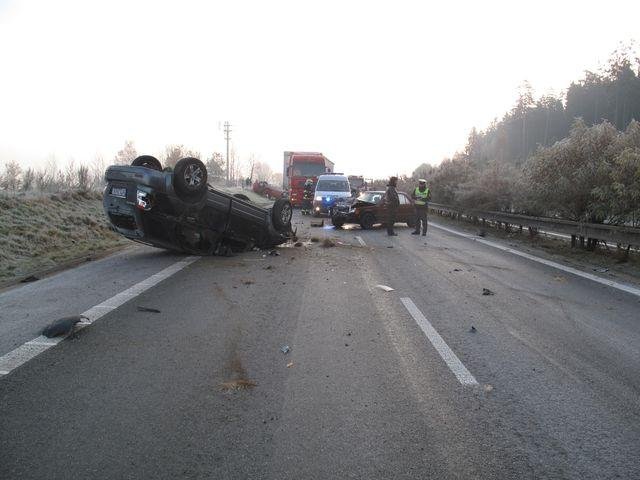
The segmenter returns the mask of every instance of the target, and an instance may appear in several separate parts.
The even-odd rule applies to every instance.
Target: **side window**
[[[373,196],[372,199],[376,204],[380,202],[382,197],[381,195],[377,194]]]
[[[406,195],[403,193],[399,193],[399,202],[401,205],[410,204],[410,202]]]

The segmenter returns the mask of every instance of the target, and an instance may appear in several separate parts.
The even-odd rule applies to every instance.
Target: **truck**
[[[289,192],[289,197],[290,201],[293,206],[301,206],[302,204],[304,185],[307,179],[311,179],[315,186],[318,176],[324,174],[333,172],[334,163],[319,152],[284,151],[283,176],[283,189]]]

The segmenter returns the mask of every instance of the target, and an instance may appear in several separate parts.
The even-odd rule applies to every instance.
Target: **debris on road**
[[[609,271],[609,269],[607,268],[593,268],[593,270],[600,273],[604,273]]]
[[[484,230],[480,230],[477,234],[477,236],[481,237],[485,237],[486,236],[486,232]]]
[[[147,307],[141,306],[137,306],[137,310],[141,312],[157,313],[161,313],[162,312],[158,309]]]
[[[269,256],[280,256],[280,253],[276,250],[272,250],[269,252]]]
[[[287,368],[290,368],[294,366],[294,363],[292,362],[290,362],[286,364]]]
[[[324,219],[320,220],[311,220],[310,222],[310,226],[313,227],[324,227]]]
[[[303,243],[298,241],[298,243],[297,241],[294,245],[294,247],[299,247],[303,246]]]
[[[241,390],[245,390],[253,388],[257,386],[257,383],[253,381],[244,379],[237,379],[220,384],[220,389],[224,392],[236,391]]]
[[[379,283],[376,287],[386,292],[394,291],[394,289],[388,286],[380,284]]]
[[[28,283],[33,282],[39,280],[39,277],[38,277],[34,275],[31,275],[27,277],[20,280],[20,283]]]
[[[388,246],[385,248],[395,248],[392,246]]]
[[[322,243],[322,247],[326,248],[335,247],[336,245],[336,244],[332,239],[326,238],[325,238]]]
[[[563,276],[561,276],[557,275],[559,276],[554,276],[554,280],[558,281],[559,282],[566,282],[566,278]]]
[[[494,387],[493,386],[489,384],[485,384],[483,388],[484,388],[484,391],[488,393],[493,391],[494,389]]]
[[[253,280],[252,280],[246,279],[248,280],[244,280],[241,282],[245,285],[251,285],[255,283]]]
[[[453,271],[456,272],[462,271],[462,270],[458,268],[454,268]]]
[[[272,265],[267,265],[267,266],[263,268],[266,270],[271,270],[276,268]]]
[[[310,241],[314,243],[316,243],[320,241],[318,237],[311,237]]]
[[[54,321],[45,328],[42,333],[45,337],[50,338],[56,337],[58,336],[67,335],[72,332],[76,324],[84,319],[88,319],[88,317],[81,315],[76,315],[74,316],[64,317]]]
[[[471,333],[475,333],[477,332],[477,328],[476,330],[475,326],[472,325],[469,331]]]
[[[287,345],[283,345],[280,349],[281,352],[286,355],[287,354],[291,351],[291,348]]]
[[[483,288],[482,295],[495,295],[495,293],[489,289],[485,288]]]

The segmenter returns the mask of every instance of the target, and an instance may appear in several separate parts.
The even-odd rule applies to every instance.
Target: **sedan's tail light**
[[[153,195],[147,192],[141,190],[137,190],[137,196],[136,207],[144,211],[150,211],[153,206]]]

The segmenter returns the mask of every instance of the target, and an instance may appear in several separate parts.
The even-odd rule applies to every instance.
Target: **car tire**
[[[140,166],[148,168],[153,170],[162,171],[162,165],[158,159],[150,155],[142,155],[134,159],[131,165],[134,166]]]
[[[345,222],[344,218],[336,217],[331,217],[332,225],[336,227],[337,228],[341,228],[345,223]]]
[[[375,218],[373,214],[371,213],[366,213],[362,215],[360,222],[361,228],[367,230],[372,228],[375,222]]]
[[[277,199],[274,203],[272,210],[272,220],[276,230],[281,231],[285,231],[290,229],[290,225],[292,214],[292,208],[291,204],[288,200],[282,199]]]
[[[196,158],[190,157],[186,157],[177,162],[174,169],[173,180],[173,187],[178,197],[182,200],[189,203],[199,201],[207,193],[207,171],[203,162]]]

